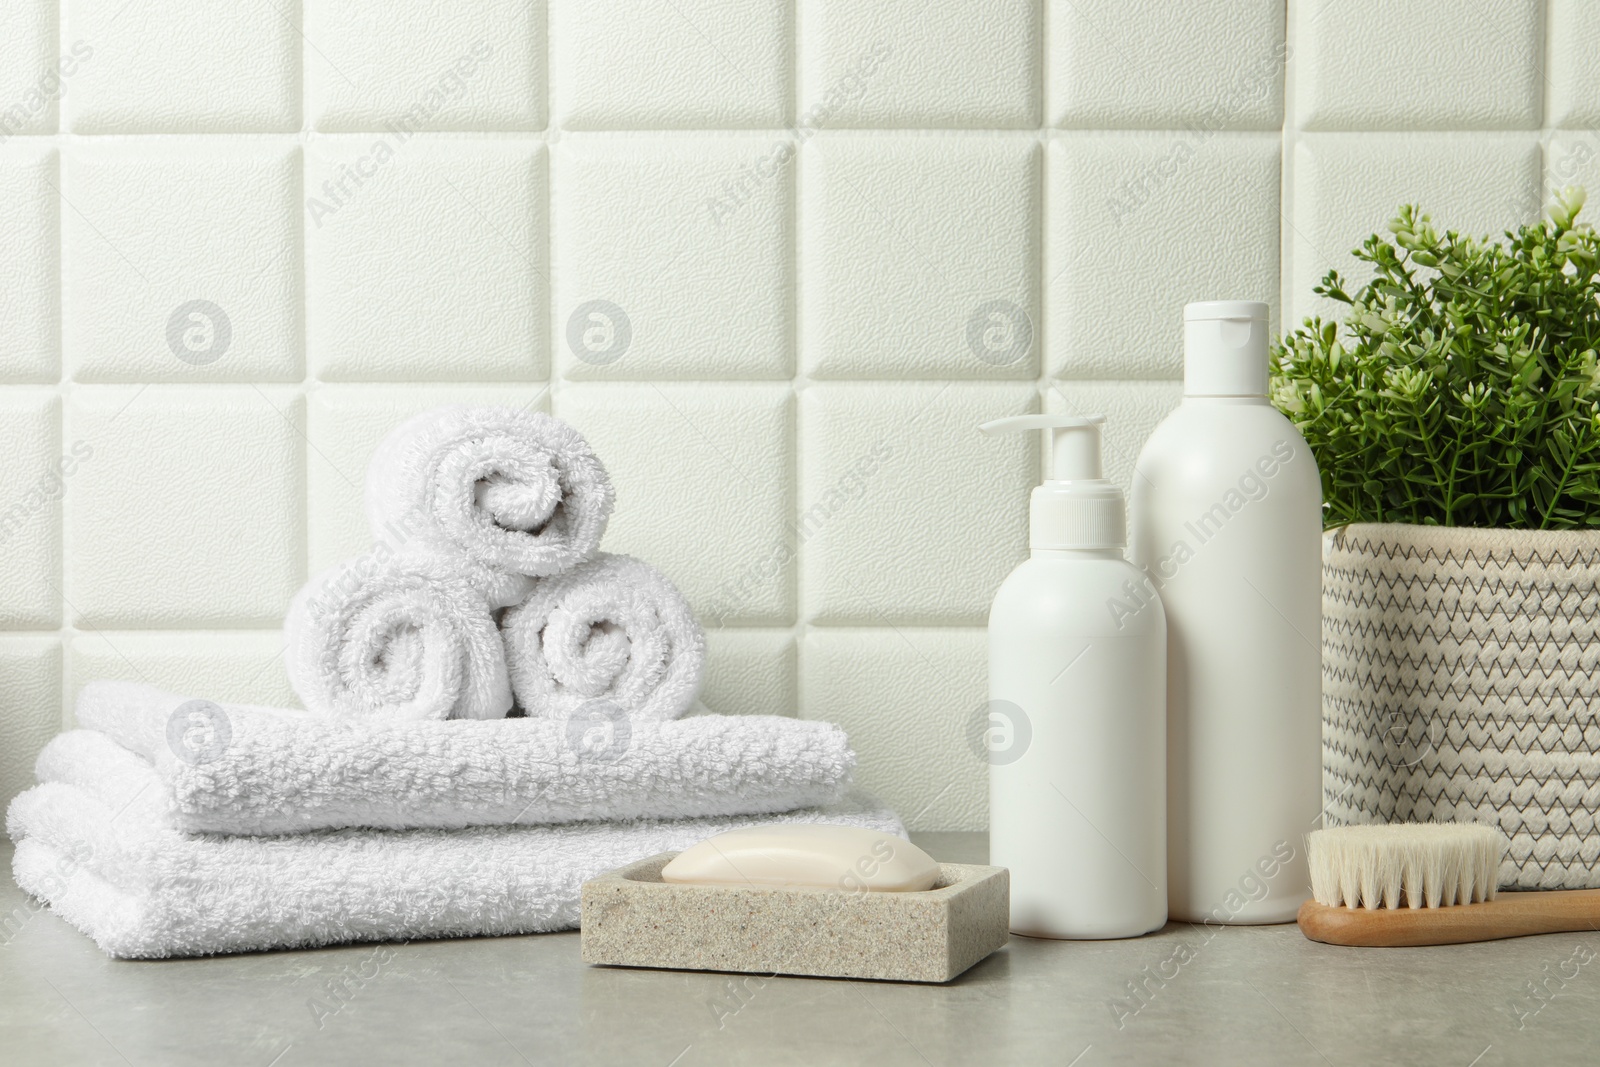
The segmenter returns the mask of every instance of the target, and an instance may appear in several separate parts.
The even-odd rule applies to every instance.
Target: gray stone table
[[[33,912],[7,876],[0,891],[0,912],[15,928],[0,945],[0,1062],[10,1067],[38,1064],[243,1065],[457,1063],[478,1066],[559,1063],[690,1067],[697,1064],[1162,1064],[1380,1064],[1485,1067],[1492,1064],[1600,1063],[1600,934],[1560,935],[1437,949],[1355,950],[1310,944],[1292,926],[1199,930],[1177,923],[1143,939],[1109,942],[1047,942],[1020,938],[948,986],[600,969],[581,964],[577,933],[255,954],[205,960],[114,962],[49,912]],[[916,839],[940,860],[983,862],[982,834],[923,834]],[[10,845],[0,844],[0,859],[9,871]]]

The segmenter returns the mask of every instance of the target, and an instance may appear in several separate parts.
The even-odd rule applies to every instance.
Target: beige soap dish
[[[581,898],[582,961],[599,965],[943,983],[952,980],[1007,942],[1009,922],[1009,871],[1000,867],[944,863],[934,889],[914,892],[849,891],[833,888],[690,884],[662,882],[661,870],[677,853],[662,853],[597,877],[583,884]]]

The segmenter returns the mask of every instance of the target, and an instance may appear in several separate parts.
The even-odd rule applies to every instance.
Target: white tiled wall
[[[1109,413],[1108,470],[1125,482],[1142,439],[1178,399],[1180,305],[1204,297],[1266,297],[1291,321],[1318,308],[1309,287],[1403,200],[1419,200],[1452,226],[1494,231],[1534,215],[1548,185],[1600,180],[1600,6],[1573,0],[1028,0],[672,0],[311,0],[221,6],[196,0],[8,0],[0,20],[0,669],[0,798],[14,792],[83,680],[110,674],[217,697],[286,701],[276,620],[306,574],[365,547],[359,490],[367,454],[386,429],[415,410],[455,400],[515,403],[565,416],[589,435],[617,478],[619,503],[607,545],[650,557],[684,587],[710,629],[709,707],[833,718],[853,733],[863,778],[919,828],[980,828],[986,774],[966,735],[984,693],[983,624],[992,590],[1025,549],[1025,494],[1040,472],[1033,445],[976,434],[980,420],[1039,409]]]

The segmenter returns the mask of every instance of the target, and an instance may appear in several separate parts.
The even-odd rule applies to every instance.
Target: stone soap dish
[[[945,983],[1006,944],[1009,924],[1009,871],[1000,867],[944,863],[935,889],[917,892],[849,891],[833,888],[683,884],[662,882],[659,872],[677,854],[663,853],[586,881],[581,894],[581,945],[583,962],[603,965]]]

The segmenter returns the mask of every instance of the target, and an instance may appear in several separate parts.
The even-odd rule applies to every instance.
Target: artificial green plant
[[[1342,324],[1311,318],[1274,345],[1273,400],[1303,433],[1320,467],[1327,527],[1366,521],[1528,529],[1600,528],[1600,235],[1577,219],[1586,195],[1580,188],[1560,192],[1543,220],[1490,240],[1435,229],[1429,216],[1410,205],[1353,253],[1374,275],[1353,297],[1338,270],[1330,270],[1313,292],[1347,306]]]

